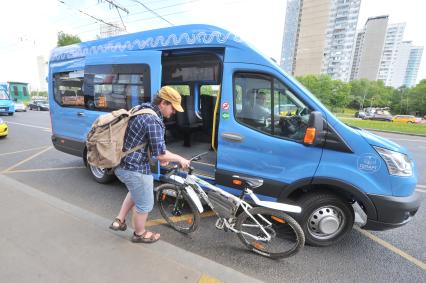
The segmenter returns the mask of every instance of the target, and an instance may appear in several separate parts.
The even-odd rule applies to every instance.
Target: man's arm
[[[184,158],[179,155],[173,153],[167,150],[165,150],[165,153],[161,155],[158,155],[157,158],[161,163],[168,162],[179,162],[182,168],[186,168],[189,167],[190,163],[190,161]]]

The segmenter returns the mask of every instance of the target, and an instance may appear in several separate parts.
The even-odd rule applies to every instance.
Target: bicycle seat
[[[248,177],[244,177],[236,175],[233,175],[232,178],[242,181],[245,184],[250,188],[254,188],[252,189],[259,187],[263,185],[263,180],[261,179],[252,178]]]

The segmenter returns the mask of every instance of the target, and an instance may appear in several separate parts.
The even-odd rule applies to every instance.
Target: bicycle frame
[[[221,227],[218,226],[218,221],[216,226],[219,228],[225,227],[236,233],[242,233],[256,240],[269,241],[272,237],[249,211],[253,207],[241,198],[235,196],[227,192],[222,189],[211,184],[192,174],[187,174],[186,179],[176,175],[169,176],[171,179],[183,185],[189,196],[196,205],[201,214],[204,210],[200,198],[201,197],[217,215],[219,219],[223,221]],[[232,199],[236,204],[237,207],[241,207],[250,217],[256,224],[253,224],[253,227],[260,227],[266,236],[266,238],[260,237],[241,231],[235,229],[233,224],[230,224],[228,220],[222,217],[216,212],[214,207],[210,201],[208,196],[204,191],[202,187],[205,187],[218,193],[225,197]],[[249,195],[256,205],[287,212],[301,213],[301,208],[297,206],[280,203],[276,203],[267,201],[262,201],[254,194],[252,190],[245,188],[243,193]],[[261,215],[258,216],[269,226],[273,224]]]

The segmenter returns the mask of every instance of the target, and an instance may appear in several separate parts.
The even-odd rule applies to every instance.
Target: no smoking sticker
[[[222,105],[222,109],[225,110],[229,110],[229,103],[228,102],[224,102]]]

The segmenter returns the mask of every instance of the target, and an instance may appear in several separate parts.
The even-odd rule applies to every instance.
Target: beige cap
[[[159,97],[171,103],[174,109],[179,112],[184,112],[184,111],[181,105],[181,96],[174,88],[167,86],[163,86],[158,92]]]

